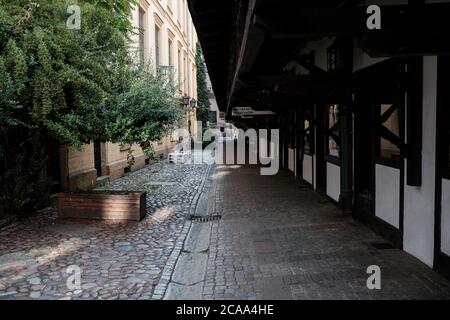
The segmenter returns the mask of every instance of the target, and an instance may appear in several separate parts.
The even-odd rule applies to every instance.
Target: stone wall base
[[[129,167],[128,166],[128,163],[126,159],[125,159],[106,165],[102,170],[104,175],[109,176],[109,181],[112,181],[117,179],[123,176],[125,172],[125,168]],[[146,159],[145,155],[135,156],[135,162],[131,169],[131,171],[135,171],[141,169],[146,166],[145,159]]]
[[[70,175],[68,178],[68,186],[67,186],[69,190],[87,190],[92,188],[96,185],[97,177],[97,173],[94,167],[91,169],[82,172],[78,172]]]

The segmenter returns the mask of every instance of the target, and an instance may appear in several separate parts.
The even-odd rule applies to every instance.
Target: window
[[[184,55],[183,61],[184,67],[184,76],[183,81],[184,87],[184,91],[186,94],[188,90],[187,86],[188,84],[187,82],[188,68],[186,54],[185,52]]]
[[[169,65],[172,66],[173,66],[173,62],[172,45],[172,41],[170,38],[168,41],[168,53]]]
[[[157,69],[160,65],[160,28],[157,26],[155,26],[155,65]]]
[[[179,84],[178,84],[181,91],[181,85],[183,84],[182,73],[182,54],[180,49],[178,49],[178,80]]]
[[[196,85],[195,83],[196,79],[195,66],[192,62],[191,69],[191,89],[192,95],[193,97],[195,95],[194,90],[195,92]]]
[[[312,130],[310,124],[311,123],[307,120],[305,120],[304,123],[304,140],[303,144],[304,148],[304,153],[310,155],[311,155],[311,140],[310,138]]]
[[[335,158],[339,158],[339,145],[338,143],[340,131],[339,120],[339,109],[338,105],[331,105],[327,107],[327,116],[328,132],[327,137],[328,135],[327,149],[328,155]]]
[[[181,0],[177,0],[177,5],[178,3],[177,10],[177,21],[179,25],[181,25],[182,17],[182,2]]]
[[[341,72],[347,70],[351,70],[352,63],[352,59],[349,60],[350,55],[353,45],[353,40],[349,39],[337,38],[331,46],[327,48],[327,66],[329,72]]]
[[[313,118],[314,110],[314,109],[309,107],[305,110],[305,114],[303,124],[303,136],[302,134],[303,142],[303,152],[306,154],[310,155],[314,154],[314,128],[313,126],[308,119],[309,119]]]
[[[379,108],[380,112],[380,119],[381,125],[387,129],[393,134],[398,137],[400,137],[400,114],[399,110],[396,105],[390,104],[381,104]],[[380,136],[379,145],[379,149],[378,156],[382,158],[393,160],[400,160],[400,149],[395,144],[388,140]]]
[[[144,24],[145,12],[140,7],[139,9],[139,16],[138,20],[139,28],[139,46],[138,50],[139,56],[139,61],[142,65],[143,64],[145,59],[145,33]]]
[[[439,132],[440,147],[439,148],[441,167],[446,179],[450,179],[450,106],[449,108],[450,100],[450,95],[447,91],[439,93],[441,97],[439,105],[439,112],[438,116]],[[445,61],[443,57],[440,63],[447,67],[444,72],[441,73],[441,91],[447,90],[450,77],[447,73],[448,67],[450,67],[450,58],[445,57]]]
[[[441,167],[446,168],[450,168],[450,114],[449,110],[446,109],[441,112],[444,118],[440,119],[440,120],[442,128],[441,130],[442,134],[441,141],[442,148],[441,155],[442,153],[441,159],[442,159],[441,163]],[[450,170],[446,170],[446,171],[450,173]],[[450,177],[450,174],[447,175]]]
[[[184,32],[186,35],[187,31],[187,22],[188,18],[187,20],[188,15],[187,4],[186,0],[183,0],[183,13],[184,11],[183,24]]]
[[[342,64],[339,50],[333,47],[331,47],[327,49],[327,68],[329,72],[334,72],[340,70],[342,67],[341,63]]]
[[[188,13],[187,16],[186,22],[187,34],[187,39],[189,47],[191,46],[191,30],[190,17]]]
[[[192,71],[190,66],[188,62],[187,69],[188,73],[187,75],[188,87],[187,89],[188,95],[192,95],[191,84],[192,86]]]
[[[437,146],[437,150],[440,167],[440,176],[448,180],[450,179],[450,105],[450,96],[448,93],[448,89],[450,85],[450,56],[439,56],[438,61],[438,69],[443,71],[438,72],[437,107],[437,129],[436,136],[438,144]]]

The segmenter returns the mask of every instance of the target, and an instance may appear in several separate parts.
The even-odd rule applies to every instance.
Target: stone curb
[[[162,275],[159,282],[156,287],[151,298],[153,300],[161,300],[163,299],[172,276],[177,262],[180,255],[183,249],[185,241],[190,230],[192,225],[192,223],[188,218],[195,213],[195,209],[208,177],[213,166],[209,165],[207,170],[197,191],[189,207],[189,215],[186,221],[182,231],[176,242],[174,249],[171,254],[163,270]]]

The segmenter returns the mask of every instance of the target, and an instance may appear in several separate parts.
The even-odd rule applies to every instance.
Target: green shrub
[[[80,146],[95,140],[140,144],[147,153],[151,155],[151,142],[162,138],[182,114],[174,97],[176,91],[174,85],[158,76],[147,66],[135,64],[129,39],[134,30],[129,20],[130,10],[135,1],[119,0],[94,0],[76,1],[81,8],[81,30],[72,30],[66,27],[68,0],[0,0],[0,207],[1,213],[16,213],[29,212],[43,205],[51,184],[46,173],[46,163],[51,156],[57,153],[61,145]]]

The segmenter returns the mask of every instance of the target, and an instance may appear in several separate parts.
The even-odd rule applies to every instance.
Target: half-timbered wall
[[[304,154],[303,159],[303,179],[310,184],[313,185],[313,156],[306,154]]]
[[[422,185],[419,187],[410,187],[405,184],[404,215],[404,250],[410,253],[429,265],[433,266],[434,232],[434,198],[435,190],[436,120],[437,66],[437,57],[424,57],[423,93],[423,138],[422,161]]]
[[[376,163],[375,175],[376,179],[375,180],[375,216],[399,230],[400,220],[400,169],[377,164]]]
[[[327,196],[337,202],[339,199],[341,187],[340,183],[341,177],[340,172],[340,168],[338,165],[328,162],[327,163],[327,169],[326,173],[327,175],[326,190]]]
[[[449,256],[450,256],[450,179],[442,178],[442,189],[441,202],[442,200],[441,209],[441,251]]]

